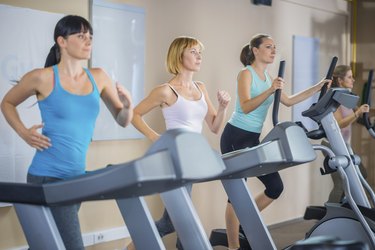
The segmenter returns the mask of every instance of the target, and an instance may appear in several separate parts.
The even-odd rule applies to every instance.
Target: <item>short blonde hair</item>
[[[197,39],[192,37],[182,36],[174,39],[169,48],[167,56],[166,65],[168,72],[175,75],[179,74],[182,63],[182,61],[183,53],[186,48],[190,48],[194,46],[199,45],[202,51],[204,47],[202,43]]]

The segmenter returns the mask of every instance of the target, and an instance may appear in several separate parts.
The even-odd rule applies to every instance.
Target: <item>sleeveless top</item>
[[[274,97],[273,95],[269,96],[261,105],[254,110],[246,114],[242,110],[239,99],[237,90],[235,109],[229,121],[230,124],[243,130],[255,133],[261,133],[266,116],[270,105],[273,101]],[[254,98],[262,93],[271,87],[272,83],[270,78],[266,70],[264,73],[266,77],[265,81],[261,80],[253,68],[249,64],[245,69],[249,70],[252,76],[251,89],[251,98]]]
[[[31,175],[53,177],[65,179],[85,173],[86,157],[87,150],[92,138],[96,120],[99,112],[99,101],[100,95],[93,77],[88,69],[84,69],[90,79],[92,86],[92,92],[86,95],[78,95],[68,92],[61,86],[59,76],[58,69],[55,64],[53,67],[54,77],[54,87],[49,96],[38,102],[42,120],[44,124],[42,134],[50,138],[52,146],[42,151],[37,151],[33,159],[28,171]]]
[[[352,124],[349,124],[349,125],[343,128],[341,128],[341,133],[345,142],[349,144],[350,144],[352,131]],[[346,106],[340,105],[339,109],[339,113],[340,111],[343,118],[344,118],[350,115],[352,115],[353,111],[354,110],[344,107]]]
[[[186,129],[193,132],[201,133],[204,119],[205,119],[208,109],[203,92],[200,89],[196,83],[193,85],[198,89],[201,94],[201,98],[198,100],[189,100],[178,94],[178,93],[170,84],[169,86],[177,96],[176,102],[170,106],[162,108],[162,112],[165,120],[167,130],[179,128]]]

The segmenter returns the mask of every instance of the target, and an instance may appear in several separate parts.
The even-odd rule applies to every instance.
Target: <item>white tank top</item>
[[[167,130],[180,128],[189,130],[190,131],[198,133],[201,133],[202,129],[203,122],[207,113],[208,109],[207,104],[205,100],[204,95],[195,82],[194,86],[198,89],[201,94],[201,98],[198,100],[189,100],[178,94],[178,93],[170,84],[169,86],[174,92],[177,96],[177,101],[170,106],[163,108],[162,111],[165,121]]]

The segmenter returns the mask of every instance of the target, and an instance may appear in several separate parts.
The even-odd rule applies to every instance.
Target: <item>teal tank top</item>
[[[41,113],[42,122],[45,123],[41,133],[50,138],[52,146],[42,151],[37,151],[33,159],[28,171],[31,175],[53,177],[65,179],[80,175],[85,173],[86,159],[86,154],[91,141],[96,121],[99,111],[99,103],[100,95],[95,82],[89,70],[84,68],[92,84],[92,93],[85,95],[76,95],[64,90],[60,83],[57,65],[53,66],[54,78],[54,87],[50,95],[43,100],[37,102]]]
[[[246,131],[257,133],[261,133],[266,116],[270,105],[273,101],[274,97],[272,95],[265,100],[259,107],[252,111],[247,114],[243,112],[240,104],[238,94],[237,94],[236,98],[235,109],[229,121],[230,124]],[[253,68],[249,64],[245,69],[249,70],[252,76],[251,89],[251,98],[254,98],[262,93],[268,89],[272,84],[271,80],[267,72],[265,71],[266,80],[264,81],[261,80]]]

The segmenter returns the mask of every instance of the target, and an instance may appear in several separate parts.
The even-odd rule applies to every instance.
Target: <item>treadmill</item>
[[[129,162],[109,166],[71,179],[45,184],[10,183],[0,182],[0,201],[13,203],[15,209],[29,246],[33,250],[45,249],[54,250],[65,249],[49,207],[83,202],[88,201],[116,199],[131,236],[137,249],[165,249],[146,204],[142,196],[165,192],[201,178],[206,178],[215,176],[222,172],[225,167],[218,153],[212,150],[208,143],[202,135],[182,130],[169,130],[163,134],[159,140],[153,144],[144,156]],[[196,242],[209,242],[202,232],[203,228],[200,222],[195,218],[192,212],[185,217],[193,216],[190,222],[193,229],[200,229],[196,235]],[[179,199],[180,203],[186,202],[191,205],[187,200]],[[201,164],[191,164],[191,159]]]

